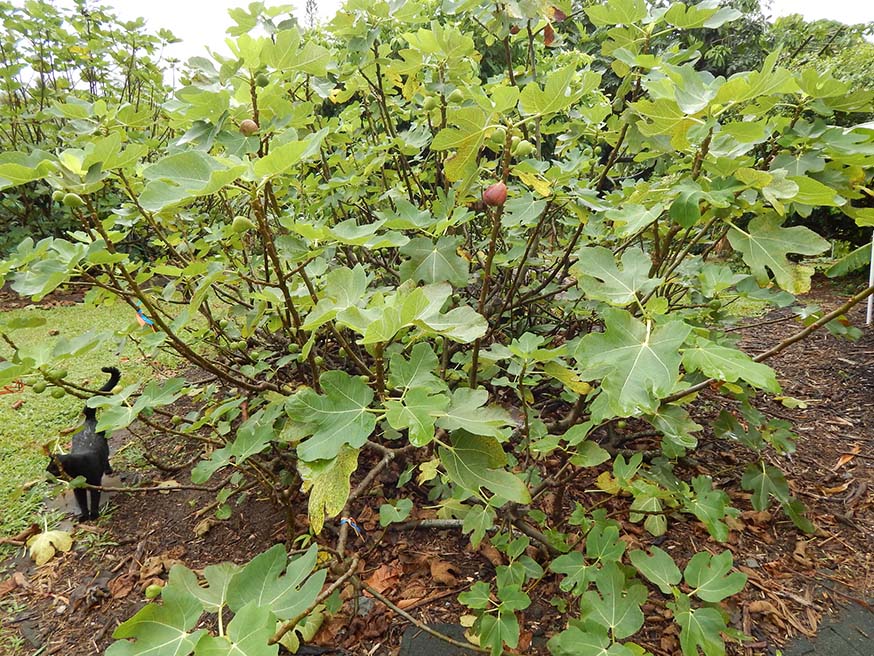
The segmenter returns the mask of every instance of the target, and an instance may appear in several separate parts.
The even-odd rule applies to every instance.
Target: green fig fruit
[[[232,228],[233,232],[240,234],[255,228],[255,224],[246,216],[239,215],[234,217],[232,224]]]
[[[74,193],[68,193],[63,196],[62,203],[67,207],[74,209],[80,208],[86,205],[82,198],[78,195]]]
[[[145,588],[145,597],[148,599],[155,599],[160,596],[163,588],[162,586],[155,584],[151,584]]]
[[[246,136],[250,136],[254,134],[259,130],[259,126],[254,120],[250,119],[245,119],[239,124],[239,129],[242,134]]]
[[[513,156],[520,158],[525,158],[530,156],[535,152],[536,148],[532,143],[526,140],[521,140],[516,146],[513,150]]]

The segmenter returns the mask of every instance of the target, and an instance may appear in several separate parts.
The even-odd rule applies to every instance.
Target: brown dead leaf
[[[144,581],[150,579],[156,578],[165,573],[169,573],[170,569],[177,564],[183,564],[179,558],[184,554],[184,549],[174,548],[164,553],[146,558],[141,567],[139,573],[139,580]]]
[[[771,513],[767,511],[746,511],[741,513],[742,518],[758,525],[762,525],[769,524],[772,520],[773,517]]]
[[[544,29],[543,34],[544,32],[543,40],[545,46],[550,46],[553,44],[555,37],[554,29],[552,27],[548,22]]]
[[[750,613],[759,614],[765,614],[777,616],[781,615],[778,610],[771,602],[764,600],[757,600],[749,603],[746,607]]]
[[[134,574],[126,573],[116,577],[108,582],[108,588],[111,595],[114,599],[117,599],[126,597],[132,592],[137,581],[137,577]]]
[[[480,554],[496,568],[504,564],[503,556],[494,546],[485,542],[481,542],[479,550]]]
[[[552,6],[549,10],[553,22],[562,22],[567,18],[567,14],[559,8]]]
[[[20,572],[15,572],[14,574],[4,581],[0,582],[0,598],[1,598],[10,592],[18,588],[27,588],[27,578]]]
[[[410,607],[415,605],[423,599],[423,597],[411,597],[400,600],[396,604],[400,609],[405,610]]]
[[[382,613],[375,617],[368,617],[361,634],[365,639],[374,639],[384,636],[387,632],[390,620],[386,613]],[[355,647],[360,647],[360,640],[356,639]]]
[[[430,565],[431,577],[435,582],[452,588],[458,584],[457,577],[461,572],[453,565],[445,561],[433,560]]]
[[[836,471],[853,460],[861,451],[861,445],[856,445],[851,448],[849,452],[846,452],[841,455],[833,468],[832,467],[833,471]]]
[[[533,638],[533,632],[528,630],[524,630],[520,632],[519,637],[517,648],[516,648],[519,653],[527,653],[531,645]]]
[[[193,530],[197,537],[202,537],[206,535],[214,526],[220,523],[219,520],[209,517],[207,517],[198,522],[195,526]]]
[[[338,615],[330,616],[328,620],[324,622],[313,640],[314,644],[322,646],[335,646],[341,642],[339,636],[346,628],[349,623],[349,617],[339,613]]]
[[[793,553],[793,560],[808,568],[814,568],[814,563],[807,555],[806,548],[808,544],[805,540],[797,540],[795,546]]]
[[[395,561],[390,564],[383,564],[368,577],[365,582],[369,586],[373,588],[378,592],[382,593],[396,586],[403,572],[402,567]]]
[[[840,485],[833,487],[821,487],[820,490],[823,494],[828,495],[833,495],[842,493],[846,491],[850,485],[852,481],[848,481]]]
[[[42,529],[36,524],[30,524],[32,525],[15,536],[0,538],[0,545],[5,544],[11,544],[17,546],[23,545],[29,538],[40,533]]]

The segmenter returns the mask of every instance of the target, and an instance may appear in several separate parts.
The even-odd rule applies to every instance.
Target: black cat
[[[96,431],[97,422],[95,408],[84,407],[85,422],[82,429],[73,436],[71,452],[65,455],[59,454],[52,455],[46,471],[57,477],[65,476],[71,479],[82,475],[88,484],[100,486],[104,472],[111,475],[112,471],[109,461],[109,448],[105,433]],[[100,490],[90,490],[91,509],[89,513],[87,491],[83,488],[75,488],[74,492],[76,500],[81,512],[79,520],[97,519],[99,509]],[[109,379],[99,391],[107,392],[113,389],[120,380],[120,371],[114,367],[103,367],[102,371],[111,375]]]

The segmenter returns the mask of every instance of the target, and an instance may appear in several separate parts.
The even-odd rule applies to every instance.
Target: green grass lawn
[[[42,500],[50,493],[47,483],[41,482],[25,490],[27,484],[37,480],[42,481],[47,461],[41,446],[57,437],[64,443],[70,436],[59,437],[60,431],[76,426],[82,421],[83,400],[69,395],[54,399],[51,394],[52,387],[41,394],[34,393],[30,385],[42,379],[39,374],[22,379],[29,385],[23,391],[0,396],[0,536],[12,535],[25,528],[37,518]],[[34,306],[0,313],[0,323],[19,317],[43,317],[47,322],[39,327],[14,330],[9,333],[12,340],[21,348],[47,347],[64,338],[70,339],[91,331],[113,334],[126,330],[135,320],[134,313],[122,304],[98,307],[85,304],[45,308]],[[68,372],[66,380],[92,388],[100,387],[108,376],[99,370],[104,366],[117,366],[122,372],[121,386],[147,380],[152,376],[152,369],[130,340],[115,336],[87,353],[62,363]],[[0,357],[9,358],[13,350],[6,344],[0,342]],[[12,407],[19,400],[25,401],[17,410]],[[170,362],[162,356],[162,364]]]

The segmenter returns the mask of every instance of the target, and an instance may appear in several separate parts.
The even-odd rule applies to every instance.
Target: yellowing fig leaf
[[[299,470],[304,481],[303,490],[309,492],[308,514],[311,527],[315,534],[320,534],[326,517],[333,517],[341,512],[350,492],[350,477],[358,465],[358,450],[344,446],[336,457],[329,461],[321,461],[314,463],[299,462]]]
[[[72,545],[72,537],[68,532],[56,530],[43,532],[31,537],[26,544],[29,549],[30,555],[37,566],[41,566],[50,560],[58,551],[63,552],[69,551]]]

